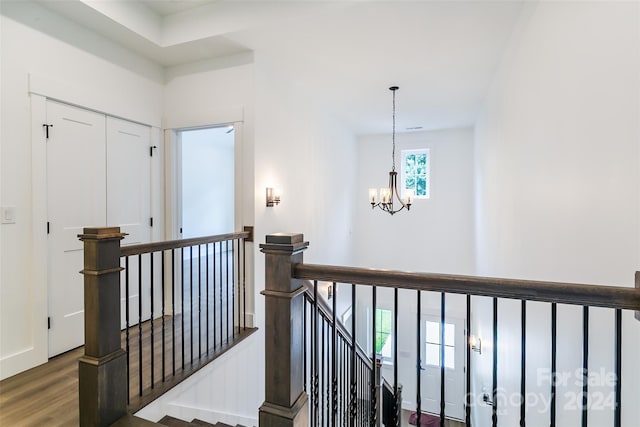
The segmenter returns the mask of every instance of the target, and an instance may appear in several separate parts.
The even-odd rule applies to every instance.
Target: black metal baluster
[[[332,425],[337,426],[338,397],[337,392],[338,394],[337,359],[337,317],[336,313],[337,309],[337,286],[336,282],[333,282],[332,313],[332,369],[331,367],[332,374]]]
[[[142,396],[143,390],[143,370],[142,357],[143,353],[142,342],[143,331],[142,330],[142,302],[143,298],[142,285],[142,257],[141,253],[138,257],[138,306],[139,310],[138,315],[138,347],[139,351],[138,358],[139,384],[139,395]]]
[[[125,336],[126,358],[127,391],[127,403],[130,403],[130,334],[129,327],[130,329],[129,314],[130,311],[129,306],[130,299],[129,282],[129,259],[128,255],[125,259]]]
[[[220,307],[219,305],[220,313],[220,325],[219,323],[220,328],[219,333],[220,331],[220,346],[224,345],[223,344],[223,312],[224,305],[223,304],[223,251],[222,242],[219,242],[219,271],[220,275],[219,280],[220,286],[219,299]]]
[[[172,376],[175,376],[176,368],[176,358],[175,351],[176,347],[175,332],[175,318],[176,314],[175,311],[175,280],[176,276],[175,271],[175,249],[172,249],[171,252],[172,266],[171,270],[172,274],[171,287],[171,295],[172,317]]]
[[[201,359],[202,355],[202,338],[201,315],[202,301],[201,297],[202,285],[201,280],[202,276],[201,265],[201,245],[198,245],[198,267],[197,271],[198,277],[198,358]]]
[[[312,352],[313,358],[313,417],[314,425],[318,426],[320,421],[319,406],[319,359],[320,355],[319,350],[320,350],[319,339],[319,328],[318,289],[318,285],[317,281],[314,281],[313,312],[313,345],[314,351]]]
[[[377,318],[376,314],[377,300],[377,290],[376,286],[372,286],[372,353],[371,360],[372,366],[370,384],[370,401],[371,405],[370,409],[371,413],[370,416],[372,425],[375,425],[376,421],[376,410],[378,403],[376,400],[376,368],[375,370],[376,364],[376,322]]]
[[[440,422],[440,427],[444,427],[445,417],[445,293],[441,293],[441,306],[440,329],[440,378]]]
[[[422,342],[421,339],[421,291],[417,290],[417,304],[416,333],[416,355],[417,353],[416,362],[416,406],[417,420],[416,425],[421,426],[421,355],[422,352],[421,347]]]
[[[162,382],[165,382],[166,370],[166,339],[165,335],[166,331],[165,326],[165,252],[161,250],[161,316],[162,338]]]
[[[498,325],[498,300],[494,296],[493,301],[493,363],[492,384],[493,388],[492,393],[492,426],[497,427],[497,383],[498,353],[497,355],[498,331],[497,329]]]
[[[398,384],[399,386],[398,377],[398,330],[399,308],[399,292],[398,288],[394,288],[394,319],[393,323],[394,327],[393,338],[393,362],[394,384],[394,390],[393,394],[394,398],[394,427],[399,427],[400,409],[398,405]]]
[[[325,364],[326,348],[326,342],[325,333],[326,331],[325,326],[324,317],[321,317],[322,327],[321,352],[321,357],[322,361],[321,368],[322,390],[321,389],[322,397],[321,405],[322,417],[322,425],[326,425],[327,416],[326,415],[326,407],[325,400],[326,396],[325,392],[326,384],[325,374],[326,374]]]
[[[190,300],[189,304],[190,324],[190,338],[189,342],[190,346],[191,364],[193,364],[194,356],[194,345],[193,334],[194,330],[193,315],[193,276],[194,272],[193,265],[193,246],[189,246],[189,254],[190,258],[189,265],[189,286]]]
[[[307,383],[308,379],[307,364],[307,357],[308,353],[307,349],[308,341],[307,318],[307,306],[308,302],[306,292],[303,295],[303,356],[303,390],[308,393],[308,387]]]
[[[552,340],[551,347],[551,382],[550,405],[550,427],[556,427],[556,397],[557,355],[557,304],[552,302],[551,309],[551,336]]]
[[[151,357],[150,362],[150,371],[151,389],[154,389],[154,363],[155,359],[154,332],[154,267],[153,252],[149,252],[150,260],[150,295],[151,299],[150,306],[150,354]]]
[[[621,427],[621,395],[622,363],[622,309],[616,309],[615,312],[615,379],[614,391],[615,395],[614,420],[614,427]]]
[[[229,329],[231,321],[230,320],[231,311],[229,307],[230,306],[229,283],[229,242],[227,239],[226,244],[226,322],[227,344],[229,341]]]
[[[181,265],[182,269],[181,280],[181,326],[181,357],[182,369],[185,370],[185,319],[184,300],[185,294],[184,290],[185,276],[186,272],[184,260],[184,248],[181,248]]]
[[[209,335],[209,305],[210,307],[209,298],[209,242],[205,246],[205,259],[206,257],[205,264],[206,271],[205,278],[205,284],[206,312],[206,350],[207,356],[209,353],[210,346]]]
[[[525,396],[526,389],[526,300],[522,300],[521,303],[521,388],[520,417],[520,426],[525,427],[526,423],[526,394]]]
[[[216,267],[216,244],[214,241],[212,244],[212,265],[213,269],[212,274],[212,279],[213,301],[212,299],[213,307],[213,314],[212,312],[213,322],[212,326],[213,330],[213,346],[215,350],[217,339],[216,341],[217,333],[217,324],[216,289],[217,270]]]
[[[520,423],[520,427],[525,427],[526,421],[526,394],[525,396],[527,377],[527,301],[522,299],[522,307],[520,317],[521,342],[520,347]]]
[[[471,331],[471,295],[467,293],[466,298],[466,372],[466,386],[465,409],[465,423],[466,427],[471,427],[471,349],[470,343]]]
[[[583,310],[583,357],[582,372],[583,376],[582,381],[583,381],[582,400],[582,427],[588,427],[588,365],[589,343],[589,307],[584,305]]]
[[[357,387],[356,364],[356,319],[356,288],[355,284],[351,284],[351,333],[352,337],[351,348],[351,358],[350,405],[350,426],[355,427],[357,419]]]
[[[246,330],[246,246],[246,242],[243,238],[242,248],[241,246],[242,256],[242,296],[243,304],[242,315],[243,329]]]
[[[236,319],[236,273],[236,269],[239,265],[239,251],[236,251],[236,244],[237,240],[232,240],[232,305],[232,311],[233,309],[232,318],[232,336],[235,340],[235,335],[236,331],[235,327]],[[238,329],[240,325],[238,316]],[[235,258],[238,262],[233,262]],[[239,316],[239,308],[238,310],[238,314]],[[239,305],[239,298],[238,303]]]

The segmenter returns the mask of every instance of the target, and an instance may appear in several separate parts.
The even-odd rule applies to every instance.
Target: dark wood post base
[[[126,383],[126,353],[121,350],[104,358],[99,359],[88,356],[82,356],[79,360],[79,383],[84,385],[80,390],[79,420],[81,426],[110,426],[126,413],[127,392]]]
[[[306,427],[309,421],[308,404],[308,398],[307,394],[303,392],[292,407],[284,407],[266,402],[260,407],[259,414],[259,423],[260,427]]]

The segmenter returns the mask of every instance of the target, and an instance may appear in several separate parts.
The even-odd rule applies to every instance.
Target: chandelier
[[[406,200],[401,199],[397,186],[397,173],[395,170],[395,109],[395,99],[396,91],[400,88],[397,86],[393,86],[388,89],[392,91],[393,97],[393,120],[392,143],[392,168],[389,174],[389,183],[388,187],[379,189],[379,194],[376,188],[369,188],[369,198],[372,208],[378,207],[384,211],[392,215],[406,208],[409,211],[413,196],[413,190],[409,189],[405,190]],[[394,209],[394,198],[399,203],[398,208]]]

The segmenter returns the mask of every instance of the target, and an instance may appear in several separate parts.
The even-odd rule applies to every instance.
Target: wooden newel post
[[[303,262],[303,252],[308,246],[308,242],[304,242],[303,234],[275,234],[266,236],[266,243],[260,245],[262,251],[266,256],[265,290],[261,293],[265,296],[265,321],[265,401],[259,411],[259,427],[295,427],[308,425],[308,396],[304,391],[303,330],[304,290],[302,281],[291,278],[294,265]]]
[[[127,413],[127,397],[126,356],[121,347],[120,320],[120,242],[125,236],[118,227],[103,228],[85,228],[83,234],[78,236],[84,243],[84,268],[81,272],[84,276],[85,354],[79,359],[79,410],[80,426],[109,426]]]

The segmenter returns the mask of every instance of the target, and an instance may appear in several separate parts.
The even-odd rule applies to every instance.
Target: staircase
[[[176,418],[167,415],[162,418],[158,423],[167,427],[200,427],[204,426],[209,427],[234,427],[227,424],[221,422],[214,424],[209,423],[201,420],[195,419],[189,422]],[[235,427],[244,427],[239,425],[238,425]]]

